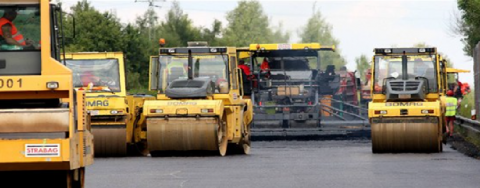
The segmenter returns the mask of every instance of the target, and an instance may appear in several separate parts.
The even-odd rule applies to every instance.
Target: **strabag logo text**
[[[25,156],[28,157],[59,157],[60,155],[60,144],[26,144],[25,147]]]

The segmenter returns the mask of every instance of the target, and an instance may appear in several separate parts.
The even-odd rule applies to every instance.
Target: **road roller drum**
[[[96,157],[124,156],[126,156],[127,152],[126,139],[126,132],[125,128],[119,128],[108,126],[96,126],[92,127],[92,132],[94,136],[95,154]]]
[[[177,118],[147,118],[147,137],[148,147],[151,154],[169,151],[218,151],[221,156],[225,155],[227,147],[227,139],[225,133],[225,126],[215,117],[203,117],[199,118],[193,117],[181,117]]]
[[[431,117],[433,118],[386,118],[375,120],[373,120],[371,125],[372,149],[373,153],[399,153],[403,152],[428,153],[441,152],[441,141],[439,137],[439,133],[441,130],[439,126],[437,118]]]

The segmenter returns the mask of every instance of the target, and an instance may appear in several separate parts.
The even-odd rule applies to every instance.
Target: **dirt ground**
[[[476,159],[480,159],[480,148],[471,143],[466,141],[460,134],[454,134],[453,137],[448,139],[447,141],[451,146],[451,148],[460,152],[466,155]]]

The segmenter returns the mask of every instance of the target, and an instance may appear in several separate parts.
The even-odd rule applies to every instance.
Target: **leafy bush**
[[[472,117],[471,116],[471,110],[474,109],[475,109],[475,104],[474,93],[473,91],[464,96],[463,100],[462,100],[460,108],[458,112],[458,115],[468,118]]]

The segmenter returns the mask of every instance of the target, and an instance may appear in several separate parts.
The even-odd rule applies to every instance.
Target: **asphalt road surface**
[[[261,188],[304,187],[395,187],[403,188],[408,187],[436,188],[441,187],[453,188],[457,187],[470,188],[480,188],[480,161],[466,156],[448,147],[444,147],[444,152],[437,154],[372,154],[370,140],[351,140],[347,141],[293,141],[255,142],[249,156],[237,155],[223,157],[209,156],[157,157],[97,158],[92,166],[87,167],[86,188],[155,188],[164,187],[168,188],[185,187],[213,188],[218,187],[257,187]]]

